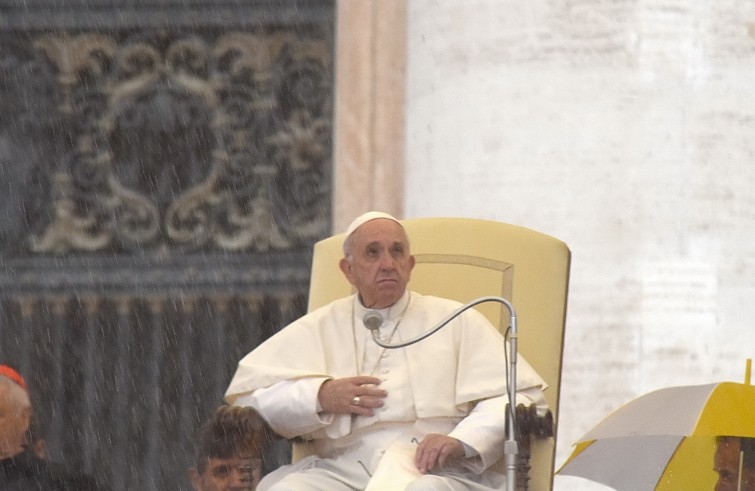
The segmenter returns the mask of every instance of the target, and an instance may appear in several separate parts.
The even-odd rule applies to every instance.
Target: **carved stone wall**
[[[308,243],[328,230],[332,47],[325,30],[268,28],[169,25],[153,21],[151,25],[113,26],[108,29],[4,29],[0,32],[3,92],[2,154],[12,176],[5,183],[17,190],[6,201],[2,249],[20,254],[154,250],[198,250],[248,251],[289,250]]]
[[[304,310],[312,244],[331,232],[334,1],[265,1],[229,2],[217,0],[107,1],[0,0],[0,361],[15,364],[30,381],[33,402],[45,432],[50,457],[90,473],[114,489],[188,489],[185,481],[186,451],[194,429],[219,402],[239,357]]]

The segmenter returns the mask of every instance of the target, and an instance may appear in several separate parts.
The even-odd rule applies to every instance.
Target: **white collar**
[[[388,307],[381,309],[370,309],[364,306],[358,294],[356,294],[354,302],[355,306],[354,312],[357,319],[362,319],[365,313],[369,311],[379,311],[385,320],[395,321],[402,316],[406,309],[410,300],[411,294],[409,290],[405,289],[404,293],[398,301]]]

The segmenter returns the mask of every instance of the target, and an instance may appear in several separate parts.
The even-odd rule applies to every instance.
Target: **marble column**
[[[337,5],[336,64],[336,83],[334,129],[334,177],[333,220],[334,232],[342,232],[355,215],[371,209],[378,209],[402,217],[405,155],[405,113],[407,8],[405,0],[341,0]]]

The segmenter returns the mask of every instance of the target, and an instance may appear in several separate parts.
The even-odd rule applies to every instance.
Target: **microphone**
[[[374,310],[370,310],[364,315],[363,319],[363,323],[368,330],[375,334],[377,330],[381,327],[384,322],[383,315],[378,311]]]
[[[504,444],[504,461],[506,472],[506,491],[512,491],[516,490],[517,474],[517,456],[519,452],[518,441],[516,440],[517,426],[515,411],[515,396],[517,389],[517,344],[518,340],[517,317],[514,307],[506,298],[494,296],[488,296],[479,298],[461,306],[428,331],[404,342],[390,344],[380,341],[377,330],[383,322],[383,316],[378,311],[370,311],[364,316],[363,321],[366,327],[371,330],[373,339],[376,344],[386,349],[393,349],[406,347],[421,341],[434,334],[468,309],[485,302],[495,302],[500,304],[508,310],[510,316],[509,337],[509,351],[507,355],[507,393],[508,397],[506,434],[507,438]]]
[[[510,318],[509,337],[511,346],[516,348],[517,329],[516,322],[516,313],[512,304],[503,297],[489,296],[479,298],[461,306],[436,325],[429,330],[409,340],[392,344],[387,343],[380,340],[377,330],[383,323],[383,318],[380,312],[373,310],[368,311],[363,318],[364,325],[372,332],[373,339],[378,346],[388,349],[404,348],[423,340],[436,333],[465,311],[479,304],[487,302],[496,302],[501,304],[509,310]],[[516,352],[512,352],[512,363],[516,363]]]

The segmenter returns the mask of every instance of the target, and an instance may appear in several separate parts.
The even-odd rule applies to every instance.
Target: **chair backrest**
[[[518,226],[493,221],[459,218],[421,218],[402,221],[410,240],[412,253],[417,261],[408,287],[419,293],[451,298],[465,303],[484,296],[503,296],[513,304],[517,315],[519,353],[532,365],[548,384],[546,396],[557,426],[561,376],[562,354],[570,262],[570,250],[561,240]],[[342,254],[343,233],[318,242],[314,249],[308,310],[312,310],[351,293],[353,289],[337,267]],[[555,454],[555,437],[535,442],[532,449],[530,490],[552,489]],[[508,325],[508,312],[499,303],[485,303],[477,307],[491,322],[502,330]]]

